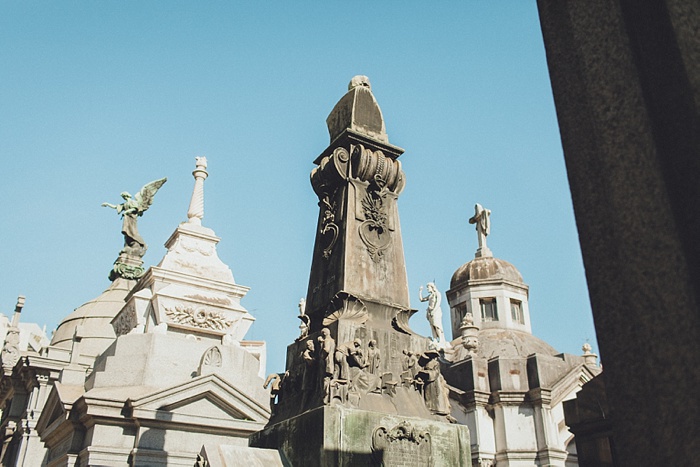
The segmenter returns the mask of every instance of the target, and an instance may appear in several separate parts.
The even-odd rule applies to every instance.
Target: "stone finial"
[[[357,75],[353,77],[348,85],[348,90],[350,91],[356,87],[361,86],[368,88],[371,92],[371,85],[368,77],[363,75]]]
[[[352,78],[348,86],[348,91],[338,102],[326,120],[331,141],[332,142],[345,131],[349,130],[366,135],[371,138],[385,143],[389,143],[381,110],[372,92],[369,80],[366,76],[359,75]]]
[[[202,156],[203,157],[196,157],[196,167],[193,173],[195,179],[195,183],[188,211],[188,223],[200,225],[204,215],[204,180],[208,177],[206,157]]]
[[[478,237],[478,248],[474,257],[493,257],[491,250],[487,246],[486,238],[490,233],[490,220],[491,210],[483,208],[479,203],[475,203],[475,214],[469,220],[469,224],[476,224],[476,229]]]
[[[462,344],[470,355],[476,355],[478,350],[479,344],[478,335],[479,327],[475,325],[472,313],[467,312],[464,317],[459,328],[462,339]]]
[[[582,357],[583,357],[586,364],[597,365],[597,355],[591,352],[592,348],[590,344],[588,342],[584,343],[582,347],[583,353]]]
[[[13,327],[17,327],[19,323],[20,319],[20,315],[23,308],[25,304],[25,300],[26,300],[25,296],[19,295],[21,296],[18,296],[12,321],[11,326]]]

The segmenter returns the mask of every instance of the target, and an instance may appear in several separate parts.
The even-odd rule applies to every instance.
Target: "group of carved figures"
[[[271,385],[270,400],[273,413],[286,390],[301,391],[300,408],[306,408],[310,395],[316,393],[315,388],[322,391],[323,404],[328,405],[334,403],[357,405],[361,397],[368,393],[384,394],[394,396],[398,385],[417,390],[424,397],[426,406],[432,413],[449,417],[450,409],[447,385],[440,372],[439,353],[433,350],[417,353],[407,350],[403,350],[402,369],[400,381],[394,379],[393,373],[381,370],[382,357],[376,339],[369,340],[365,348],[360,337],[337,345],[328,328],[322,328],[316,340],[306,339],[300,355],[300,372],[291,377],[289,372],[268,375],[265,386]]]

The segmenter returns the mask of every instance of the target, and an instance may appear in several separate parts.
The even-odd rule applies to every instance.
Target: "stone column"
[[[696,436],[700,405],[696,395],[700,384],[700,233],[700,137],[700,8],[695,0],[640,2],[629,0],[537,0],[559,124],[605,378],[607,395],[613,417],[613,436],[619,465],[690,465],[700,451],[700,438]]]

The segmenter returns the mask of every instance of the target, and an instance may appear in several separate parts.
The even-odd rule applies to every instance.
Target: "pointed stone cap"
[[[379,141],[388,143],[388,139],[381,110],[371,91],[369,79],[365,76],[358,75],[352,78],[348,86],[349,91],[342,97],[331,112],[326,121],[328,127],[331,143],[347,129],[356,131]]]

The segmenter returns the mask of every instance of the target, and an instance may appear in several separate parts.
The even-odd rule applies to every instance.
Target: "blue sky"
[[[220,235],[219,255],[232,269],[237,282],[252,288],[242,303],[257,319],[247,338],[268,341],[268,371],[282,370],[286,346],[298,335],[297,301],[306,293],[318,208],[308,179],[314,160],[330,143],[324,120],[356,74],[368,75],[383,112],[390,141],[406,150],[401,158],[407,181],[399,206],[412,305],[422,311],[411,320],[415,330],[428,335],[423,306],[417,299],[419,285],[434,280],[446,292],[452,272],[472,258],[477,245],[476,232],[467,222],[477,201],[493,211],[489,245],[495,255],[516,265],[529,285],[533,332],[561,351],[578,354],[587,339],[597,348],[535,2],[318,2],[7,2],[0,2],[0,155],[4,172],[0,290],[0,312],[11,314],[18,294],[28,296],[22,319],[54,327],[75,308],[98,295],[110,284],[106,277],[122,244],[119,217],[99,204],[118,201],[120,191],[137,191],[144,183],[167,175],[169,180],[138,225],[149,246],[145,265],[157,264],[165,252],[163,244],[186,215],[193,182],[194,156],[205,155],[209,161],[204,224]]]

